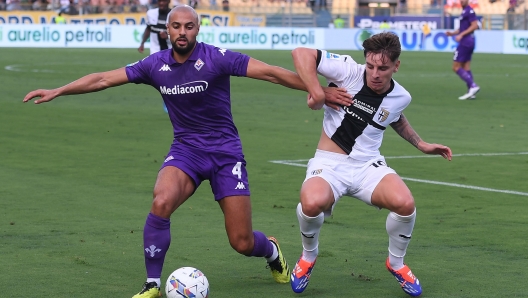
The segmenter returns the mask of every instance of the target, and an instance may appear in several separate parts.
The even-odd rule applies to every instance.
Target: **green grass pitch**
[[[172,130],[157,91],[147,86],[130,84],[96,93],[61,98],[44,105],[22,104],[22,97],[33,89],[58,87],[89,73],[118,68],[142,58],[135,50],[63,49],[3,49],[0,55],[0,229],[1,297],[130,297],[140,289],[145,277],[142,248],[142,229],[150,207],[156,174],[172,140]],[[452,53],[403,52],[401,66],[395,77],[414,97],[405,114],[423,140],[449,145],[456,155],[450,163],[440,158],[417,158],[422,154],[388,128],[381,151],[389,163],[402,177],[422,180],[406,182],[415,197],[418,217],[406,260],[423,285],[423,297],[528,297],[528,285],[526,281],[528,220],[528,151],[527,56],[475,54],[473,64],[474,77],[482,89],[474,101],[459,101],[457,97],[466,92],[465,84],[451,71]],[[166,259],[162,280],[172,271],[183,266],[193,266],[202,270],[210,281],[211,297],[407,297],[384,267],[388,238],[385,231],[386,210],[378,211],[352,198],[342,198],[332,217],[326,220],[320,239],[320,256],[309,287],[302,295],[295,295],[288,285],[275,285],[263,259],[242,257],[230,248],[223,226],[223,217],[206,183],[172,216],[172,244]],[[305,104],[305,93],[246,78],[232,78],[233,116],[240,132],[248,165],[252,196],[254,228],[276,237],[292,268],[300,254],[301,246],[295,210],[305,168],[269,162],[277,160],[306,160],[313,156],[321,129],[322,111],[311,111]],[[244,51],[257,59],[293,69],[290,51]],[[357,61],[363,62],[362,52],[347,52]],[[487,153],[512,153],[508,155],[482,155]]]

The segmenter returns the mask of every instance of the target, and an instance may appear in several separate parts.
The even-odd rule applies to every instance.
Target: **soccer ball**
[[[167,298],[188,298],[192,297],[199,298],[207,298],[209,293],[209,284],[205,275],[198,269],[191,267],[183,267],[176,270],[170,274],[167,280],[165,290]]]

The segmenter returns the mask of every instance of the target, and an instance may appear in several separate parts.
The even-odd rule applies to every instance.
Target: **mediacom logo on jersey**
[[[160,93],[163,94],[168,95],[189,94],[201,92],[203,92],[207,90],[208,84],[208,82],[204,81],[192,81],[194,82],[190,82],[178,85],[174,85],[171,89],[171,87],[164,86],[160,86]]]

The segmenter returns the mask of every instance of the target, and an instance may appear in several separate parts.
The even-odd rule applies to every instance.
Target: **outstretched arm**
[[[303,82],[296,73],[278,66],[270,65],[256,59],[250,58],[247,69],[246,77],[267,81],[285,86],[294,89],[306,91],[306,88]]]
[[[405,116],[402,114],[397,122],[392,123],[391,126],[399,135],[425,154],[431,154],[440,155],[446,159],[451,160],[452,158],[452,153],[450,148],[446,146],[439,144],[431,144],[426,142],[422,140],[412,127]]]
[[[305,48],[297,48],[292,51],[292,54],[295,68],[299,75],[302,80],[307,87],[309,95],[308,100],[308,105],[313,109],[319,109],[323,106],[324,102],[325,96],[324,92],[319,83],[319,80],[317,74],[317,50]]]
[[[307,88],[305,84],[298,74],[289,70],[276,66],[270,65],[256,59],[250,58],[248,65],[246,77],[267,81],[285,86],[294,89],[305,91],[309,91],[310,87]],[[326,98],[326,104],[334,108],[337,108],[341,105],[349,106],[351,103],[351,95],[347,93],[345,89],[341,88],[325,88],[324,92],[316,76],[316,80],[315,84],[321,89],[322,95],[322,99],[321,108],[325,101]]]
[[[24,97],[23,102],[27,102],[34,98],[41,97],[33,102],[37,104],[50,101],[57,97],[65,95],[81,94],[99,91],[107,88],[121,85],[129,82],[128,78],[126,74],[125,68],[122,68],[114,70],[100,73],[93,73],[85,76],[64,86],[50,90],[40,89],[30,92]]]

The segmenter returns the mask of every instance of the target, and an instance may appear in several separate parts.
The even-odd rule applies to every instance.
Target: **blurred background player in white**
[[[480,89],[480,88],[474,81],[470,66],[471,62],[471,58],[475,48],[475,40],[474,31],[479,28],[477,16],[474,11],[469,5],[469,0],[459,0],[463,8],[460,19],[459,30],[445,32],[449,36],[455,36],[455,40],[459,43],[454,53],[453,62],[453,71],[467,84],[467,93],[459,97],[460,100],[473,99]]]
[[[389,237],[388,256],[385,263],[387,268],[395,277],[404,291],[411,296],[419,296],[422,291],[419,281],[403,261],[413,231],[416,214],[413,196],[401,178],[386,163],[379,151],[386,127],[390,125],[400,136],[424,153],[440,155],[451,161],[452,154],[450,148],[439,144],[430,144],[420,138],[402,113],[411,101],[411,95],[391,77],[397,71],[400,65],[401,46],[398,36],[390,32],[384,32],[372,36],[363,42],[366,65],[357,64],[350,56],[333,54],[322,50],[298,48],[292,52],[296,70],[308,89],[308,106],[313,109],[324,109],[323,128],[314,158],[309,161],[305,180],[302,186],[297,211],[303,247],[303,252],[292,272],[290,282],[294,292],[301,293],[307,286],[318,255],[318,240],[325,216],[329,216],[338,200],[343,196],[350,196],[381,209],[389,209],[386,224],[386,229]],[[328,108],[324,103],[325,95],[318,82],[318,73],[326,78],[330,86],[345,88],[350,94],[354,95],[353,104],[338,110]]]
[[[144,45],[146,41],[150,38],[150,55],[163,50],[172,48],[170,40],[168,35],[166,26],[167,16],[170,11],[169,4],[169,0],[158,0],[158,8],[149,9],[146,14],[146,20],[147,24],[142,36],[142,40],[138,50],[140,53],[144,53]],[[167,108],[163,102],[163,107],[165,112],[167,112]]]

